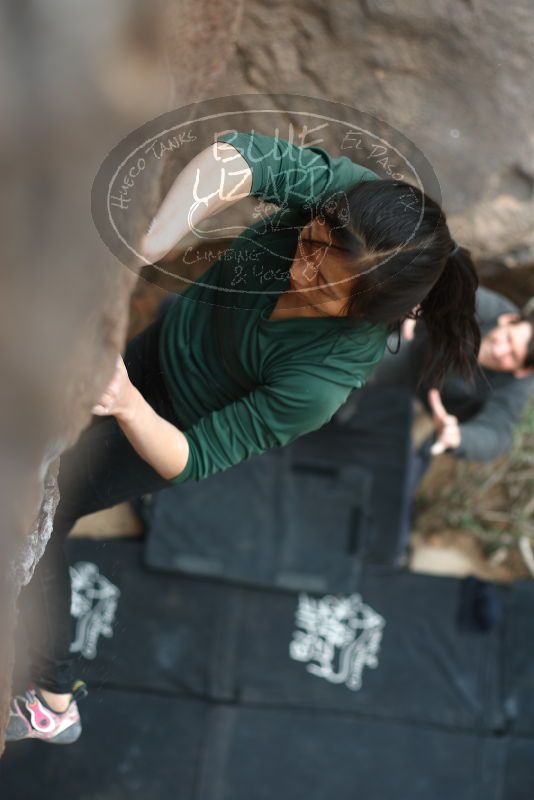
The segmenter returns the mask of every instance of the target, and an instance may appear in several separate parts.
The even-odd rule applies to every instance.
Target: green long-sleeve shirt
[[[280,294],[289,287],[289,270],[295,255],[299,230],[308,221],[303,213],[308,203],[315,204],[359,181],[375,179],[379,176],[344,157],[333,158],[321,147],[300,148],[284,140],[255,133],[231,133],[218,138],[233,145],[243,156],[252,170],[252,196],[281,205],[281,210],[245,229],[231,244],[228,251],[175,301],[165,316],[160,337],[160,360],[164,378],[190,449],[186,467],[172,482],[178,484],[190,479],[200,480],[275,446],[282,446],[328,422],[353,389],[363,386],[369,373],[382,358],[387,340],[387,325],[362,322],[352,328],[344,317],[299,317],[270,320],[268,316]]]

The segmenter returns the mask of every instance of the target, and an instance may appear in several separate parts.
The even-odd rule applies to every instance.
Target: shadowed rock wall
[[[207,91],[232,51],[240,14],[240,3],[163,0],[149,3],[132,0],[105,1],[51,0],[47,3],[11,1],[0,9],[0,150],[2,245],[0,308],[0,570],[0,749],[10,693],[11,647],[15,600],[19,587],[29,579],[47,541],[58,497],[55,478],[60,452],[73,443],[90,418],[90,409],[112,375],[117,350],[122,349],[126,330],[129,294],[136,280],[134,272],[116,261],[98,238],[90,213],[91,184],[100,164],[111,148],[131,129],[174,106],[194,100],[196,91]],[[135,243],[145,230],[160,201],[158,175],[154,167],[142,176],[143,207],[130,218],[129,240]]]

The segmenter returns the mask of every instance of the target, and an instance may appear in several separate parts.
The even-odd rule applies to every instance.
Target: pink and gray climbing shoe
[[[87,686],[81,681],[77,681],[72,688],[73,697],[67,709],[60,713],[50,709],[36,687],[29,688],[24,694],[15,696],[12,700],[9,721],[6,730],[6,741],[17,741],[25,739],[36,739],[55,744],[68,744],[73,743],[80,737],[82,729],[79,711],[76,701],[87,694]]]

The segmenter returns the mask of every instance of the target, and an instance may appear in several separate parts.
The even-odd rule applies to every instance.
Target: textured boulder
[[[247,5],[234,58],[216,87],[220,94],[240,92],[292,92],[339,101],[376,115],[403,133],[419,147],[434,166],[454,234],[480,257],[498,257],[512,266],[534,262],[534,104],[532,100],[532,76],[534,69],[534,17],[530,0],[513,0],[505,5],[497,0],[475,3],[458,0],[362,0],[351,2],[257,0]]]
[[[151,5],[132,0],[120,0],[116,3],[49,0],[46,4],[35,2],[4,4],[0,10],[0,82],[4,106],[0,119],[1,214],[4,255],[1,266],[0,445],[0,749],[9,700],[15,599],[20,586],[28,581],[48,539],[58,495],[55,477],[60,453],[73,442],[90,419],[90,409],[111,376],[116,354],[124,345],[129,295],[136,280],[134,271],[116,261],[99,238],[90,216],[91,185],[100,163],[118,140],[134,127],[174,105],[195,100],[195,92],[207,90],[232,51],[241,4],[167,0]],[[138,241],[161,199],[157,168],[145,173],[139,188],[144,202],[128,222],[131,241]]]

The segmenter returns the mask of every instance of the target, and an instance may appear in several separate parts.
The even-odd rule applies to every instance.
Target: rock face
[[[297,0],[291,3],[280,0],[255,0],[246,6],[236,52],[216,90],[221,94],[240,92],[293,92],[343,102],[384,119],[416,144],[435,167],[454,235],[481,257],[500,257],[512,266],[534,262],[534,104],[532,100],[532,77],[534,65],[534,17],[530,0],[467,2],[463,0],[359,0],[329,4],[326,0]]]
[[[3,190],[0,205],[4,254],[1,266],[0,325],[2,340],[0,355],[0,643],[0,752],[10,693],[11,648],[15,599],[20,586],[28,581],[48,539],[58,498],[55,478],[60,452],[73,443],[90,418],[90,409],[112,374],[116,353],[124,344],[129,296],[136,274],[115,260],[96,234],[90,211],[91,184],[102,160],[119,139],[134,127],[174,106],[194,101],[196,92],[209,90],[210,82],[220,73],[233,48],[242,4],[225,0],[216,5],[190,0],[163,0],[155,5],[123,0],[116,3],[51,0],[45,4],[34,2],[4,4],[0,10],[0,84],[4,107],[0,116],[0,164]],[[157,172],[151,171],[142,180],[143,207],[128,221],[131,241],[140,240],[161,198]]]

